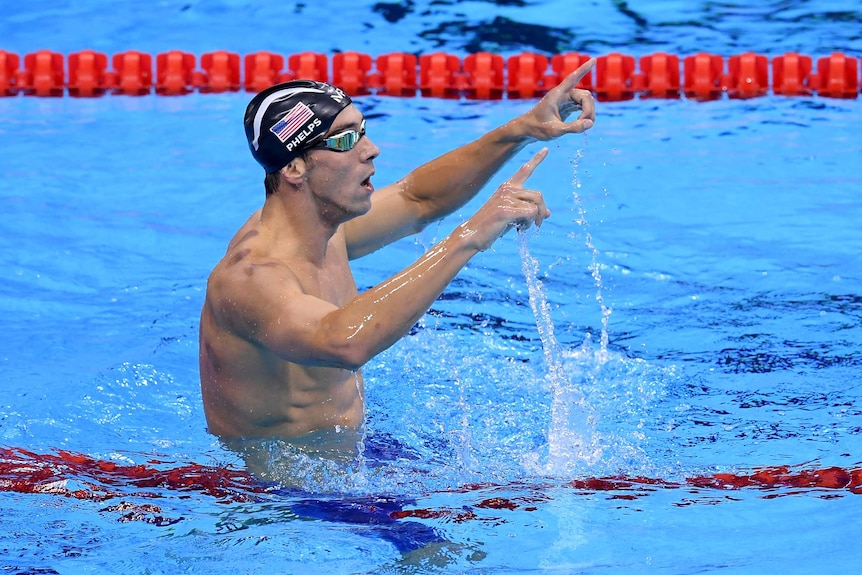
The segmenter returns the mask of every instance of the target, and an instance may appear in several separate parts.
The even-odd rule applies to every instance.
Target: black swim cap
[[[297,80],[272,86],[257,94],[251,101],[246,109],[244,121],[245,130],[252,155],[263,167],[267,173],[277,172],[311,145],[322,139],[340,112],[351,103],[351,99],[340,89],[326,83],[306,80]]]

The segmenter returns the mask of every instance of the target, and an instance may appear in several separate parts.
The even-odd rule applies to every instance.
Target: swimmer
[[[527,180],[549,151],[544,147],[493,192],[480,209],[410,266],[360,294],[348,264],[458,210],[477,195],[490,178],[525,145],[590,129],[596,117],[591,93],[574,87],[596,62],[592,59],[564,79],[528,111],[475,140],[425,164],[392,185],[375,190],[372,180],[380,151],[366,132],[366,121],[361,111],[341,89],[325,83],[299,80],[275,85],[254,96],[247,108],[244,123],[251,154],[264,169],[265,201],[230,240],[226,253],[210,274],[200,321],[199,355],[202,396],[209,431],[225,440],[279,438],[300,440],[318,434],[332,435],[332,430],[357,430],[364,424],[364,391],[361,366],[405,336],[470,259],[511,229],[539,225],[551,215],[540,192],[526,187]]]

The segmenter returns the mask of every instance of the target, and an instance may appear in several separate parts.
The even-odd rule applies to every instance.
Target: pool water
[[[858,490],[823,480],[827,467],[852,472],[862,466],[860,365],[862,361],[862,236],[858,227],[862,117],[857,100],[767,97],[741,101],[640,100],[600,104],[595,129],[551,144],[551,153],[529,182],[545,194],[553,215],[539,231],[510,235],[473,260],[409,335],[366,366],[367,418],[359,456],[335,465],[276,442],[257,446],[271,468],[267,483],[248,477],[242,458],[206,432],[197,375],[197,323],[207,276],[233,232],[263,200],[262,176],[248,154],[239,123],[248,93],[165,97],[78,99],[0,98],[0,307],[5,327],[0,350],[0,565],[5,573],[317,573],[432,573],[811,572],[824,566],[857,571],[862,559],[853,525],[862,510]],[[687,25],[674,24],[673,9],[595,4],[583,19],[606,18],[608,29],[579,32],[578,41],[648,52],[634,41],[638,33],[682,54],[708,48],[734,54],[747,38],[821,56],[835,49],[858,52],[859,11],[850,4],[814,14],[804,2],[766,14],[731,6],[715,21],[705,3]],[[358,99],[378,147],[377,186],[526,110],[530,101],[453,101],[367,97]],[[273,49],[275,25],[256,36],[238,33],[273,14],[238,2],[211,4],[165,2],[139,16],[143,28],[162,17],[164,35],[140,36],[142,50],[175,49],[182,26],[194,30],[183,49]],[[485,39],[474,24],[507,16],[527,38],[532,25],[552,26],[559,3],[525,7],[457,2],[433,4],[402,3],[403,49],[428,49],[438,41],[455,52]],[[359,289],[372,286],[412,262],[479,206],[478,200],[422,234],[354,263]],[[350,3],[368,29],[339,24],[310,42],[309,49],[367,49],[372,28],[388,48],[393,5]],[[124,24],[97,3],[48,11],[57,49],[128,49],[108,35],[85,47],[79,32],[57,21],[95,16],[95,29],[113,34]],[[39,50],[22,32],[49,8],[36,6],[9,15],[9,49]],[[323,14],[295,5],[295,16],[323,27]],[[537,149],[532,146],[499,173],[497,185]],[[237,30],[223,30],[226,15],[236,16]]]

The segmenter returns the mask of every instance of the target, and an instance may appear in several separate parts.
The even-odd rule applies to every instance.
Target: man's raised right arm
[[[284,359],[297,364],[334,367],[355,370],[403,337],[429,308],[452,280],[475,254],[489,247],[510,228],[538,225],[550,214],[540,193],[523,187],[527,178],[548,153],[543,149],[519,169],[513,177],[501,186],[475,214],[408,268],[356,297],[341,308],[303,292],[297,279],[284,265],[262,266],[251,275],[237,270],[227,293],[222,294],[222,301],[230,301],[230,308],[222,306],[233,331],[264,346]]]

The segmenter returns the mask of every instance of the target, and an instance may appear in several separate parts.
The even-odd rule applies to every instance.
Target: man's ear
[[[305,160],[299,157],[292,160],[280,170],[280,174],[285,181],[295,187],[299,186],[303,183],[307,170],[307,166]]]

